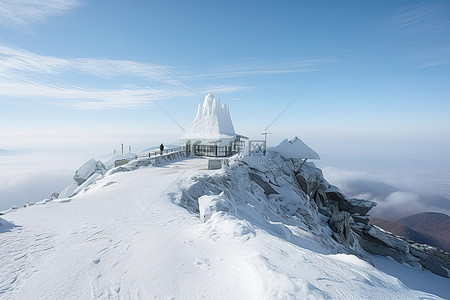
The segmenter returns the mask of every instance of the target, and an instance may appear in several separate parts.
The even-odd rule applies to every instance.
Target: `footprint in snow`
[[[209,259],[205,258],[201,258],[197,257],[195,259],[195,264],[202,267],[210,267]]]

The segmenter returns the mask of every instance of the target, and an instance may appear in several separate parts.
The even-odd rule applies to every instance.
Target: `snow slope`
[[[355,256],[341,253],[337,244],[331,239],[329,230],[321,220],[322,216],[309,210],[308,205],[298,206],[305,211],[305,219],[290,218],[279,212],[278,200],[269,195],[270,202],[264,202],[257,196],[265,193],[245,177],[246,170],[237,167],[212,171],[206,169],[207,161],[199,158],[174,161],[170,164],[141,168],[137,170],[106,175],[75,196],[19,209],[2,216],[0,230],[0,299],[191,299],[405,299],[429,299],[450,298],[449,279],[382,257],[374,257],[376,268]],[[203,222],[190,206],[183,207],[183,198],[188,190],[192,193],[198,186],[198,194],[208,194],[200,202],[203,211],[210,209]],[[198,182],[204,182],[214,186],[229,188],[221,195],[202,190]],[[232,186],[238,182],[246,187],[239,196]],[[279,192],[286,198],[291,191],[280,184]]]

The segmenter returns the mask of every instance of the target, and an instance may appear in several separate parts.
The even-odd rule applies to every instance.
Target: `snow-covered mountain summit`
[[[202,158],[180,158],[175,156],[149,164],[143,159],[130,161],[126,166],[114,167],[110,163],[89,162],[76,172],[77,186],[71,197],[61,197],[3,215],[0,227],[0,299],[85,299],[89,298],[136,299],[164,298],[196,299],[363,299],[432,299],[449,298],[448,255],[433,248],[409,243],[369,225],[367,214],[374,203],[358,199],[349,199],[324,179],[320,170],[311,163],[305,163],[300,159],[284,157],[275,151],[264,157],[233,156],[220,170],[207,170],[207,160]],[[367,251],[387,255],[393,258],[371,254]]]

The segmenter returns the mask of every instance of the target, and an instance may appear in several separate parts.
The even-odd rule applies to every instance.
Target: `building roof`
[[[295,137],[291,140],[285,139],[278,146],[268,149],[271,151],[280,153],[283,157],[288,158],[312,159],[320,159],[318,154],[301,140],[297,137]]]

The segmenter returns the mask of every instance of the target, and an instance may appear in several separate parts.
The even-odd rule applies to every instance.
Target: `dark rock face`
[[[363,216],[367,214],[376,204],[375,202],[354,198],[348,198],[343,194],[335,187],[331,187],[325,191],[327,198],[334,201],[337,201],[340,210],[349,212],[351,214],[358,214]]]
[[[265,194],[267,195],[274,194],[279,194],[270,186],[271,185],[267,182],[260,176],[255,173],[251,172],[249,172],[249,174],[250,178],[254,181],[263,189]]]
[[[375,202],[352,198],[348,198],[336,187],[331,185],[324,179],[320,170],[315,168],[313,164],[306,163],[295,175],[299,185],[306,195],[317,204],[318,212],[325,216],[329,217],[328,223],[333,233],[333,238],[340,243],[348,245],[350,250],[356,242],[366,251],[373,254],[385,256],[390,256],[400,263],[407,263],[414,266],[420,266],[438,275],[450,278],[450,254],[431,246],[418,244],[402,238],[369,224],[370,218],[367,214],[376,204]],[[301,162],[294,162],[295,165]]]
[[[361,216],[357,214],[353,214],[355,215],[352,215],[353,221],[354,219],[354,222],[366,225],[369,225],[370,219],[370,217],[368,216]]]
[[[340,212],[333,214],[330,218],[328,222],[333,232],[333,237],[337,240],[342,243],[347,243],[350,245],[354,245],[354,239],[352,233],[351,227],[350,226],[351,222],[351,218],[349,213],[345,211],[340,211]]]
[[[400,263],[407,263],[414,266],[419,265],[423,268],[427,269],[436,274],[445,277],[450,277],[450,254],[432,246],[417,244],[413,242],[404,240],[403,239],[388,232],[382,231],[370,225],[362,229],[354,228],[354,231],[358,233],[359,239],[359,243],[365,251],[377,255],[390,256]],[[372,234],[375,228],[377,234]]]
[[[314,167],[314,168],[309,164],[304,164],[295,174],[297,180],[301,188],[304,192],[307,195],[311,198],[313,198],[321,182],[320,178],[324,178],[321,170]]]

